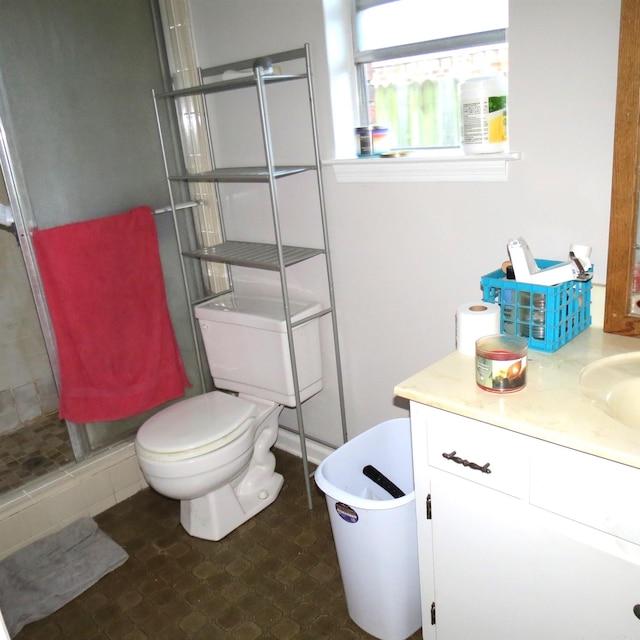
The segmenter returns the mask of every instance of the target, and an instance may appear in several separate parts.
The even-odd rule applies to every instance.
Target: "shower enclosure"
[[[143,204],[158,210],[169,203],[153,107],[152,89],[166,86],[164,52],[157,35],[161,29],[155,0],[68,0],[62,4],[41,0],[4,0],[0,7],[0,162],[15,220],[15,234],[21,250],[53,379],[58,376],[55,343],[30,237],[32,228],[48,228],[125,211]],[[156,222],[169,309],[189,379],[193,385],[188,395],[201,393],[196,357],[171,217],[158,215]],[[143,415],[107,423],[67,424],[76,461],[131,435],[147,416]],[[48,408],[57,403],[52,384]]]
[[[0,223],[0,267],[2,275],[0,279],[0,361],[4,365],[0,370],[0,436],[5,432],[39,417],[51,413],[57,409],[57,393],[52,371],[37,314],[20,247],[10,226],[1,224],[6,221],[2,219]],[[0,206],[9,204],[3,176],[0,170]]]

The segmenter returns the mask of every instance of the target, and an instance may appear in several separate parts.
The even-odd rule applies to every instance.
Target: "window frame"
[[[329,78],[332,88],[330,92],[331,118],[333,125],[333,155],[322,160],[323,167],[330,171],[337,183],[367,184],[434,183],[503,183],[508,181],[508,168],[511,163],[520,161],[523,157],[522,152],[511,150],[505,153],[479,154],[472,155],[464,154],[461,148],[434,148],[416,151],[401,157],[357,157],[356,144],[352,143],[358,115],[356,69],[353,57],[355,49],[355,0],[324,0],[325,44],[328,52],[334,51],[337,55],[328,55]],[[382,0],[356,0],[360,3],[380,4]],[[351,108],[346,109],[345,100],[348,93]]]
[[[375,49],[359,50],[358,43],[357,16],[358,12],[376,6],[389,3],[396,0],[351,0],[351,24],[353,55],[355,68],[357,111],[360,121],[364,126],[374,124],[370,122],[368,85],[366,70],[366,65],[373,62],[390,61],[397,59],[433,54],[494,45],[508,44],[506,28],[471,33]],[[407,147],[407,149],[424,149],[424,147]]]

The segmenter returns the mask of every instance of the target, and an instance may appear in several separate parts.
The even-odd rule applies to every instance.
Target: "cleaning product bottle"
[[[508,150],[507,118],[507,84],[504,76],[490,76],[470,79],[463,83],[460,90],[461,118],[461,145],[464,152],[468,154],[475,154],[504,152]]]

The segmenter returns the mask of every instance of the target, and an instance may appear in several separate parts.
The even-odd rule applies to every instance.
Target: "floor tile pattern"
[[[300,459],[276,450],[278,469],[286,479],[279,498],[266,509],[219,542],[206,541],[188,536],[179,523],[179,503],[160,496],[149,488],[95,517],[101,528],[126,549],[130,556],[128,561],[73,601],[47,618],[26,626],[14,640],[91,640],[104,639],[139,640],[214,640],[219,639],[242,640],[310,640],[316,638],[351,640],[371,638],[348,617],[324,495],[314,488],[314,510],[308,510]],[[411,640],[422,638],[419,630]]]
[[[18,488],[51,472],[64,467],[73,462],[74,458],[65,423],[54,414],[50,414],[34,421],[16,430],[7,432],[0,436],[0,493]]]

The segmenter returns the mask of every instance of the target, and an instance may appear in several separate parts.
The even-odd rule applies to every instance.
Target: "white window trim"
[[[351,95],[351,104],[355,105],[356,88],[351,26],[351,0],[322,0],[325,20],[325,37],[330,87],[331,115],[335,158],[322,161],[324,167],[332,168],[338,183],[383,183],[470,182],[506,182],[509,163],[522,158],[521,152],[467,155],[461,149],[435,150],[423,153],[416,151],[409,156],[396,158],[354,158],[354,128],[357,124],[355,114],[345,108],[345,95]]]
[[[506,182],[509,162],[521,159],[522,154],[518,152],[470,155],[466,155],[460,150],[454,149],[449,151],[437,150],[428,155],[413,155],[395,158],[365,158],[335,159],[324,161],[323,165],[333,168],[337,183],[406,182]]]

